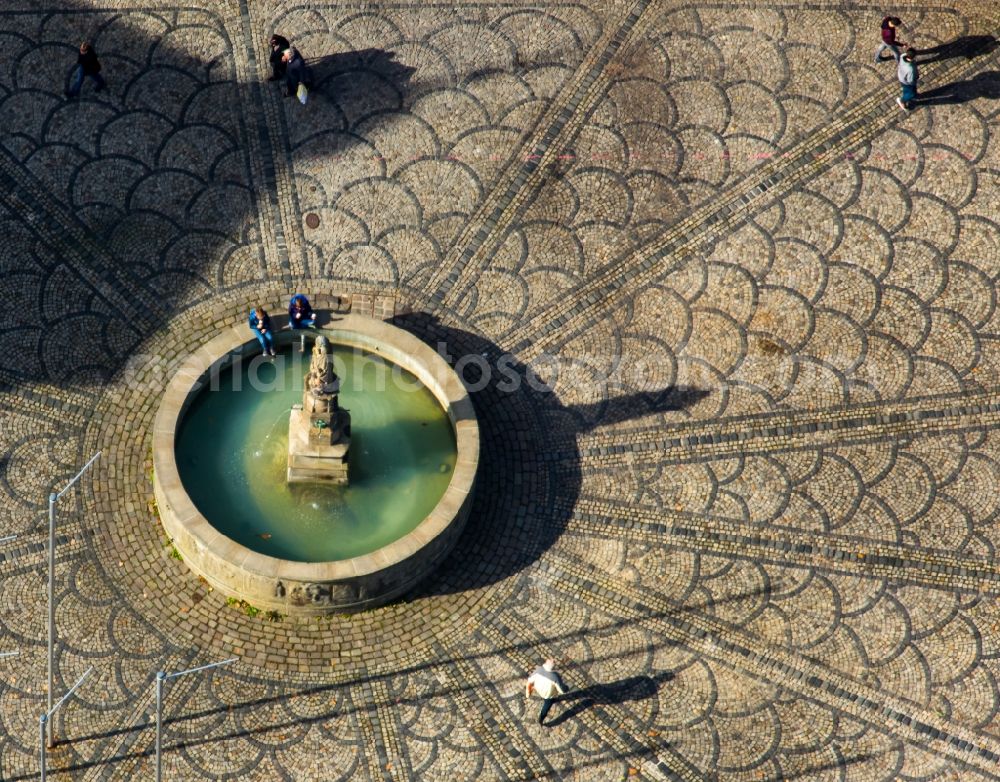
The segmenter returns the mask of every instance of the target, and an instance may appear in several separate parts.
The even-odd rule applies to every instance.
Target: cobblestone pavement
[[[872,62],[883,6],[845,1],[692,3],[669,0],[399,3],[166,0],[4,0],[1,6],[0,287],[0,538],[0,618],[0,686],[0,780],[37,776],[37,724],[45,703],[46,501],[99,449],[97,468],[60,501],[56,599],[58,695],[92,665],[95,672],[57,715],[53,779],[130,780],[151,778],[153,675],[237,656],[235,665],[168,683],[164,770],[175,780],[957,780],[1000,777],[1000,439],[1000,59],[995,44],[1000,18],[995,2],[906,2],[893,8],[920,49],[924,104],[907,116],[896,107],[894,64]],[[172,557],[151,505],[150,427],[164,380],[174,362],[259,300],[278,303],[300,288],[328,307],[340,296],[490,370],[486,383],[469,368],[483,431],[483,464],[470,526],[447,564],[410,597],[364,614],[305,621],[251,615],[225,602]],[[288,35],[312,62],[317,82],[305,107],[265,80],[270,32]],[[545,656],[556,656],[573,690],[542,729],[522,692],[524,675]],[[79,40],[94,41],[109,87],[68,102],[62,94]],[[496,381],[499,366],[516,372],[517,389]]]

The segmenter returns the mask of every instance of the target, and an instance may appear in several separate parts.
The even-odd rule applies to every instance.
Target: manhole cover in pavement
[[[305,222],[308,228],[315,229],[319,226],[320,220],[319,216],[315,213],[308,213],[305,218]]]

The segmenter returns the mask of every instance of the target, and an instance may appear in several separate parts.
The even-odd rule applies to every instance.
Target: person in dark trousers
[[[538,725],[544,725],[544,721],[556,698],[564,694],[568,689],[560,676],[555,670],[555,660],[547,658],[541,666],[537,667],[527,681],[525,689],[525,698],[529,697],[532,691],[536,692],[543,700],[538,719]]]
[[[283,55],[286,50],[290,48],[290,43],[286,38],[275,33],[270,39],[270,62],[272,73],[268,80],[271,81],[277,81],[285,76],[286,69],[286,65],[283,59]]]
[[[308,87],[309,80],[308,75],[308,71],[304,60],[299,52],[294,48],[287,48],[282,56],[286,67],[286,89],[285,96],[290,97],[296,95],[299,85],[304,84]]]
[[[881,34],[882,40],[875,53],[873,62],[877,63],[881,61],[883,52],[887,49],[891,51],[896,61],[900,61],[900,48],[908,48],[908,44],[896,38],[896,33],[897,29],[901,24],[901,20],[897,17],[887,16],[883,18],[881,25]]]
[[[104,89],[106,82],[100,73],[101,67],[96,51],[89,42],[84,41],[80,46],[77,63],[72,75],[70,84],[66,92],[67,97],[75,97],[79,95],[85,76],[90,77],[95,83],[95,91],[98,92]]]
[[[269,315],[263,306],[258,304],[250,310],[248,321],[249,326],[257,338],[261,346],[265,356],[276,356],[274,345],[273,331]]]
[[[302,294],[296,294],[291,297],[288,310],[289,318],[289,327],[292,329],[301,329],[312,327],[315,323],[315,316],[311,306],[306,296]]]
[[[905,112],[912,111],[914,102],[917,97],[917,87],[919,76],[916,64],[913,60],[913,56],[909,51],[901,56],[897,69],[897,76],[901,86],[902,96],[897,99],[897,103]]]

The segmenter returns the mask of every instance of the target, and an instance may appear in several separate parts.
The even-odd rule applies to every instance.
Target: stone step
[[[289,468],[297,468],[332,471],[339,470],[347,470],[347,459],[343,457],[333,458],[328,458],[313,456],[308,456],[296,453],[297,454],[289,454],[288,463]]]
[[[309,444],[303,441],[297,441],[290,444],[289,451],[290,454],[319,458],[338,459],[345,459],[349,448],[350,441],[346,440],[333,444]]]
[[[316,483],[347,484],[348,480],[346,465],[343,465],[343,472],[334,472],[319,470],[309,470],[289,467],[286,477],[288,483],[298,483],[307,482]]]

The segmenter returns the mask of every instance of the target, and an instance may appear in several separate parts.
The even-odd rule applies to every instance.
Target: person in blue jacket
[[[259,304],[250,310],[248,321],[249,326],[254,333],[261,345],[264,355],[276,356],[274,345],[273,331],[269,315],[262,305]]]
[[[302,294],[296,294],[291,297],[288,310],[289,318],[289,325],[291,329],[301,329],[314,326],[315,322],[315,316],[311,306],[306,296]]]

